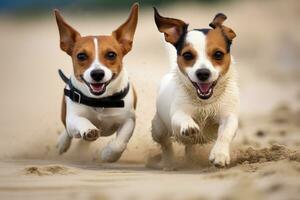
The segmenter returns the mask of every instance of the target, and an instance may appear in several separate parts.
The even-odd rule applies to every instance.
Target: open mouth
[[[110,81],[102,83],[98,82],[99,83],[90,83],[86,81],[82,76],[81,78],[84,82],[89,88],[90,92],[94,95],[99,95],[103,94],[106,90],[106,86],[108,85]]]
[[[216,84],[217,84],[217,79],[216,81],[208,83],[206,83],[192,82],[196,89],[197,89],[197,93],[199,97],[199,98],[204,99],[208,99],[213,95],[213,91]]]
[[[96,95],[99,95],[105,92],[106,87],[106,83],[91,83],[88,85],[90,89],[90,92]]]

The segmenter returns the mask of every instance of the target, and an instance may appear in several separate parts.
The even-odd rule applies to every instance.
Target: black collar
[[[65,76],[63,72],[59,68],[58,72],[62,80],[68,85],[70,89],[64,89],[64,95],[68,97],[74,102],[85,105],[93,107],[110,108],[119,108],[124,107],[124,100],[121,100],[128,94],[130,86],[128,82],[128,84],[126,88],[121,91],[114,94],[113,95],[101,98],[92,98],[85,95],[79,90],[73,86],[73,85],[70,79]]]

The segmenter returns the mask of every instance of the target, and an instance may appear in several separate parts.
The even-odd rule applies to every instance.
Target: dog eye
[[[117,56],[118,55],[114,52],[109,52],[104,56],[109,60],[115,60]]]
[[[216,51],[213,56],[214,58],[214,59],[218,60],[222,60],[224,56],[224,53],[220,51]]]
[[[182,55],[185,60],[188,61],[193,60],[194,59],[194,55],[190,52],[184,52],[186,53],[182,53],[184,54]]]
[[[80,61],[84,61],[87,60],[88,57],[86,53],[78,53],[77,55],[77,59]]]

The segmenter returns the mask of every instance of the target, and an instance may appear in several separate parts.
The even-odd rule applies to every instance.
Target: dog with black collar
[[[138,5],[136,2],[132,7],[129,17],[125,22],[110,35],[88,36],[83,36],[67,23],[60,14],[58,10],[54,11],[58,27],[60,38],[60,48],[72,57],[74,75],[73,73],[69,79],[60,70],[59,73],[66,85],[62,102],[62,112],[61,116],[65,129],[60,135],[57,147],[60,154],[66,152],[69,148],[73,138],[81,138],[88,141],[94,141],[101,136],[110,136],[116,132],[116,137],[101,151],[101,160],[105,162],[115,162],[120,158],[127,145],[133,133],[135,126],[135,112],[137,97],[133,86],[129,81],[128,74],[122,63],[123,57],[131,50],[138,19]]]

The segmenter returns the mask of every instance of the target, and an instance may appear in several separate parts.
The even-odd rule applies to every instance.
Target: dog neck
[[[97,96],[90,93],[88,86],[84,83],[78,80],[77,79],[74,75],[74,73],[71,77],[71,81],[74,87],[81,91],[82,93],[88,97],[95,98],[101,98],[111,96],[116,93],[127,87],[129,80],[127,72],[125,68],[123,67],[117,77],[111,81],[109,85],[107,85],[106,91],[102,94]]]

